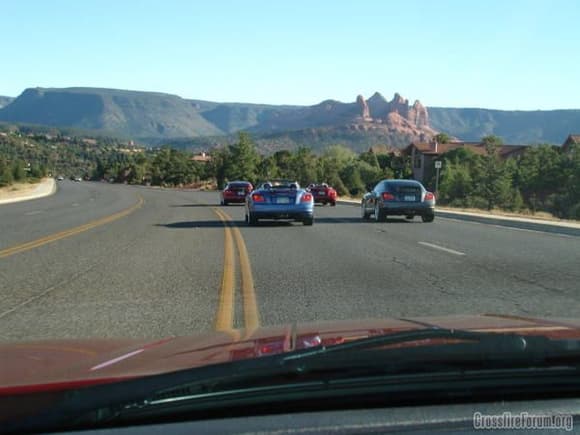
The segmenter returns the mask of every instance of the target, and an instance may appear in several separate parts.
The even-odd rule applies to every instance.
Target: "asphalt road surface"
[[[282,324],[325,320],[493,313],[521,316],[577,317],[580,310],[580,237],[532,231],[440,218],[429,224],[391,217],[386,223],[362,222],[357,206],[315,207],[316,224],[310,228],[297,223],[267,223],[254,228],[245,226],[243,206],[219,207],[218,193],[166,190],[105,184],[63,181],[55,195],[44,199],[0,206],[0,341],[11,341],[52,338],[119,337],[157,337]]]

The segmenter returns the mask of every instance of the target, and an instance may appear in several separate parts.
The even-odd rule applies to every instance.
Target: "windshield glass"
[[[365,339],[426,330],[521,334],[572,340],[580,336],[580,2],[570,1],[331,1],[125,1],[3,1],[0,97],[0,398],[85,387],[227,364],[265,361],[267,357],[328,348]],[[397,356],[412,347],[435,346],[454,339],[427,336],[397,348]],[[437,360],[420,369],[434,372]],[[332,358],[319,358],[317,370]],[[478,347],[463,343],[477,357]],[[335,366],[357,359],[342,357]]]

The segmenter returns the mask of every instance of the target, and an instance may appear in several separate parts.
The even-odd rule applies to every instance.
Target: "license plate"
[[[276,200],[276,204],[289,204],[290,202],[290,198],[286,197],[277,197]]]
[[[243,191],[239,191],[238,194],[238,196],[244,196],[245,194],[245,192]]]
[[[326,192],[322,191],[323,192],[318,192],[317,195],[320,196],[325,196],[326,194]]]
[[[404,196],[404,201],[415,201],[415,196],[407,195]]]

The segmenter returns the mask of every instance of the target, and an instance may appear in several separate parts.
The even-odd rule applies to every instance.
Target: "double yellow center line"
[[[11,247],[0,251],[0,259],[7,257],[36,248],[86,231],[91,229],[111,222],[126,216],[130,214],[142,206],[144,202],[143,198],[140,195],[136,204],[126,209],[114,214],[110,215],[104,217],[76,227],[56,233],[28,242]]]
[[[240,269],[242,304],[243,302],[243,319],[247,337],[251,335],[260,325],[259,315],[250,260],[244,240],[238,228],[232,225],[232,218],[220,209],[213,208],[214,212],[224,224],[224,256],[223,273],[220,288],[220,294],[215,323],[215,330],[231,333],[239,337],[238,333],[234,326],[235,304],[236,268],[234,242],[237,247]]]

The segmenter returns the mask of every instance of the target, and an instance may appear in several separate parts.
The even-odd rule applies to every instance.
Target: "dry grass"
[[[530,219],[544,220],[558,222],[565,222],[576,223],[579,221],[560,219],[547,212],[540,211],[535,213],[533,213],[529,210],[518,212],[513,212],[497,209],[496,209],[490,211],[483,209],[442,206],[437,208],[441,210],[456,211],[470,213],[485,214],[485,215],[509,217],[514,217]],[[361,197],[342,196],[338,199],[341,200],[360,202]]]

